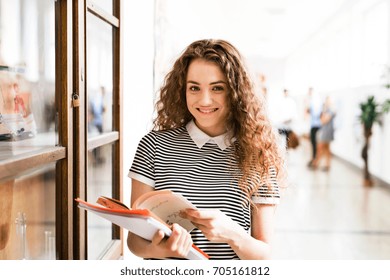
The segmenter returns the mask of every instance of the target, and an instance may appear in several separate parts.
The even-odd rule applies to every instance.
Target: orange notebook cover
[[[97,204],[90,203],[78,198],[75,199],[79,208],[84,209],[97,215],[139,236],[147,240],[151,240],[152,238],[158,230],[162,230],[166,236],[170,236],[172,232],[169,225],[148,209],[130,209],[125,205],[119,201],[111,198],[104,197],[100,197]],[[209,256],[197,247],[193,245],[186,259],[195,260],[204,260],[209,259]]]

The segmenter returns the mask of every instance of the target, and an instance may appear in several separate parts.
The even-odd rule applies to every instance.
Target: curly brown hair
[[[275,176],[280,180],[283,168],[283,156],[277,143],[276,134],[267,116],[264,103],[255,92],[254,87],[245,67],[241,56],[237,49],[230,43],[224,40],[207,39],[196,41],[189,45],[174,64],[172,69],[166,76],[163,85],[160,90],[160,97],[156,104],[157,117],[153,120],[154,130],[166,130],[184,126],[193,119],[187,107],[186,100],[186,83],[188,68],[193,59],[202,59],[216,63],[226,76],[228,87],[228,94],[229,114],[226,122],[227,130],[232,132],[236,139],[235,146],[235,155],[240,171],[239,185],[245,192],[248,198],[258,191],[259,184],[267,184],[270,188],[272,183],[271,176]]]

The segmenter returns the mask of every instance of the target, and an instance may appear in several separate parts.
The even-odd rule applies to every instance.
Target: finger
[[[194,226],[199,229],[199,228],[201,225],[201,224],[191,221]]]
[[[194,219],[195,221],[200,220],[205,220],[214,219],[216,216],[216,211],[212,210],[198,210],[189,208],[184,211],[184,212],[188,218],[189,219]]]
[[[183,228],[182,227],[180,237],[178,243],[178,252],[183,258],[187,257],[189,251],[192,245],[192,239],[190,234]]]
[[[176,240],[177,242],[178,243],[174,244],[176,247],[176,254],[180,257],[186,258],[193,243],[191,236],[187,231],[187,230],[183,228],[178,225],[175,226],[175,231],[177,231],[178,236]]]
[[[183,256],[186,257],[187,257],[188,254],[191,248],[193,243],[191,238],[189,235],[189,238],[186,238],[186,241],[183,247]]]
[[[201,229],[203,227],[210,227],[213,222],[214,219],[207,219],[199,218],[189,217],[188,220],[190,220],[193,225],[199,229]]]
[[[152,244],[156,244],[156,245],[158,244],[164,239],[165,235],[163,231],[160,230],[156,232],[151,241]]]
[[[185,229],[180,227],[180,229],[178,229],[179,233],[179,237],[177,239],[177,244],[176,242],[177,248],[177,252],[180,256],[185,257],[187,256],[189,249],[189,244],[192,244],[192,240],[190,235]]]
[[[178,247],[179,239],[180,241],[181,232],[181,228],[178,224],[174,223],[173,225],[172,223],[172,231],[171,235],[168,239],[167,241],[167,245],[168,245],[171,251],[176,251]]]

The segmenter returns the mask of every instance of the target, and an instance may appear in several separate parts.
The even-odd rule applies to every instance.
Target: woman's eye
[[[225,89],[221,86],[216,86],[212,88],[214,89],[212,90],[217,91],[222,91]]]
[[[199,91],[199,87],[195,86],[191,86],[190,85],[189,90],[194,91]]]

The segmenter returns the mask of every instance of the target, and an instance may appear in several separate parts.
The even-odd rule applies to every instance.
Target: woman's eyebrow
[[[226,82],[222,80],[217,80],[219,81],[211,82],[210,85],[221,84],[221,83],[226,84]],[[201,83],[199,83],[195,81],[190,80],[186,82],[188,83],[186,84],[190,83],[199,85]]]
[[[219,84],[221,83],[226,84],[226,82],[222,80],[218,80],[220,81],[217,81],[210,83],[210,85]]]

